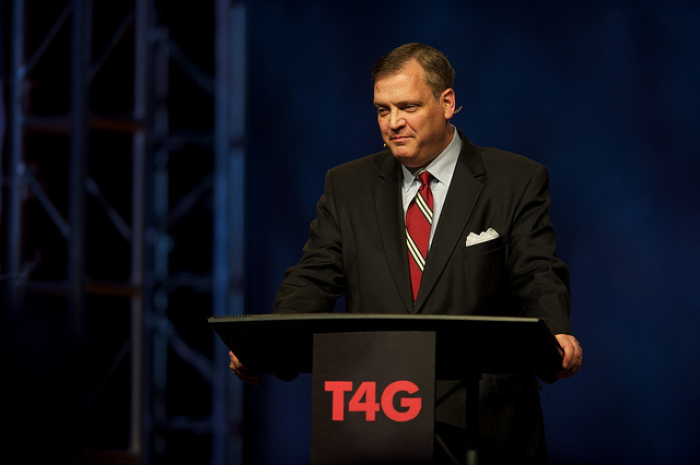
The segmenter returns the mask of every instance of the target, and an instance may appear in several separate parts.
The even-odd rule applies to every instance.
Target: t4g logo
[[[403,410],[397,410],[394,403],[396,395],[400,392],[405,392],[409,394],[415,394],[419,390],[416,384],[409,381],[401,380],[389,384],[382,393],[378,403],[377,396],[376,382],[362,382],[350,399],[347,405],[348,412],[365,412],[365,421],[375,421],[377,412],[382,411],[390,419],[397,422],[405,422],[415,419],[420,412],[423,400],[419,397],[401,397],[399,403]],[[325,381],[325,392],[332,392],[332,421],[344,421],[345,407],[345,393],[353,391],[352,381]]]

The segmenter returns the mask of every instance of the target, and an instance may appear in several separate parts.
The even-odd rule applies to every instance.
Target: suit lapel
[[[378,181],[373,191],[377,219],[382,242],[387,262],[391,271],[394,282],[405,306],[407,312],[412,311],[413,305],[411,294],[406,245],[402,201],[400,195],[400,188],[402,177],[400,165],[391,155],[380,168]]]
[[[418,312],[440,277],[448,261],[459,244],[478,198],[483,188],[483,184],[477,178],[485,173],[482,161],[476,148],[460,130],[460,136],[463,142],[462,148],[433,239],[422,279],[420,290],[414,311]]]

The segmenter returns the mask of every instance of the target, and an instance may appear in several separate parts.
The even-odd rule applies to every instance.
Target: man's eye
[[[404,109],[405,111],[412,112],[417,110],[418,109],[418,105],[413,104],[409,104],[404,107]]]
[[[388,114],[388,110],[384,108],[377,108],[377,112],[379,116],[386,116]]]

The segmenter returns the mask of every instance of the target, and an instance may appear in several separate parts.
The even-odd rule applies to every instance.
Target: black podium
[[[208,322],[223,341],[249,369],[290,381],[299,373],[313,373],[312,464],[375,463],[429,463],[432,455],[432,432],[435,380],[460,380],[466,388],[466,462],[470,465],[478,462],[478,385],[482,373],[534,373],[545,381],[553,381],[562,361],[556,340],[541,320],[532,318],[429,315],[356,314],[277,314],[221,317],[211,317]],[[371,454],[374,460],[360,454]]]

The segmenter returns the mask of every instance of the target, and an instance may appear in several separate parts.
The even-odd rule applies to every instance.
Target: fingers
[[[260,378],[258,374],[249,371],[230,350],[229,355],[231,362],[229,367],[236,376],[243,381],[250,384],[255,385],[260,385]]]
[[[561,347],[563,352],[563,356],[562,367],[557,374],[560,378],[567,378],[572,376],[577,372],[578,372],[582,364],[582,349],[579,343],[573,335],[559,334],[555,336]]]

